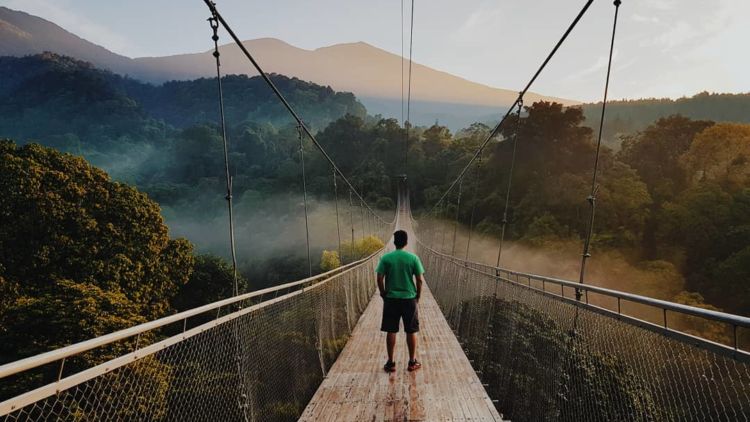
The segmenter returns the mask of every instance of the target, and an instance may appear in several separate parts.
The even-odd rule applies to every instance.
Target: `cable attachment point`
[[[588,202],[592,205],[596,202],[596,198],[598,193],[599,187],[599,185],[597,184],[592,191],[590,195],[586,198],[587,202]]]
[[[218,42],[219,38],[218,33],[219,21],[215,9],[212,9],[213,16],[207,19],[213,32],[212,39],[214,41],[215,47],[213,55],[217,60],[217,64],[219,59],[220,54],[218,46]]]
[[[217,32],[218,30],[219,24],[218,19],[215,15],[207,19],[211,27],[214,31],[214,35],[215,39],[213,40],[218,40]]]
[[[615,0],[613,3],[615,7],[619,7],[621,4],[621,0]]]

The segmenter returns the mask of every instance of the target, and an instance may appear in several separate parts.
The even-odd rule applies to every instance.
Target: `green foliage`
[[[166,315],[171,309],[170,299],[189,280],[193,267],[192,245],[183,239],[170,239],[157,204],[133,188],[110,180],[107,174],[87,164],[84,160],[34,144],[18,147],[8,140],[0,142],[0,214],[5,217],[0,221],[0,287],[3,305],[0,311],[0,362],[8,362],[88,339]],[[103,360],[127,349],[128,344],[116,344],[94,356],[78,356],[65,364],[68,369],[80,368]],[[47,372],[45,380],[55,375]]]
[[[196,255],[195,262],[188,282],[181,286],[171,302],[172,306],[178,311],[188,310],[233,296],[234,284],[234,277],[232,267],[224,259],[211,255]],[[238,289],[240,294],[247,291],[247,281],[238,273]]]
[[[543,214],[532,221],[527,230],[524,240],[533,245],[542,246],[548,241],[557,241],[567,236],[568,229],[560,224],[551,214]]]
[[[701,318],[684,315],[679,315],[679,319],[675,322],[674,326],[684,332],[704,338],[727,345],[732,345],[728,326],[718,321],[712,321]],[[677,303],[720,312],[723,311],[721,309],[706,303],[701,293],[682,291],[671,300]]]
[[[631,135],[642,130],[656,121],[667,116],[680,115],[690,119],[750,123],[750,94],[746,93],[736,94],[725,94],[702,92],[690,97],[685,97],[673,100],[668,98],[656,99],[622,100],[608,101],[604,129],[604,137],[612,145],[616,145],[618,135]],[[584,112],[589,126],[598,128],[601,111],[601,103],[583,105]]]
[[[486,356],[476,356],[476,359],[486,359],[484,379],[491,380],[487,388],[491,397],[500,397],[504,416],[514,420],[546,420],[579,421],[582,414],[597,415],[598,419],[610,421],[641,420],[659,420],[659,411],[651,394],[649,385],[644,384],[628,365],[614,354],[602,352],[569,330],[563,328],[546,314],[519,302],[497,299],[493,308],[492,322],[493,332],[503,334],[490,337],[489,347],[492,352]],[[463,307],[481,309],[482,304],[467,302]],[[482,347],[472,348],[468,350],[481,350]],[[512,369],[506,365],[512,361]]]
[[[371,255],[384,247],[383,241],[374,236],[369,236],[355,240],[353,244],[350,242],[343,243],[341,247],[341,256],[347,258],[349,262],[359,260]]]
[[[333,251],[323,250],[320,262],[320,267],[322,271],[326,272],[337,268],[341,266],[341,261],[339,255],[337,251]]]
[[[685,175],[683,167],[680,163],[680,157],[689,150],[696,135],[714,123],[709,121],[694,121],[679,115],[673,115],[658,120],[641,132],[624,138],[618,158],[637,171],[639,176],[647,185],[654,198],[660,202],[671,198],[681,189],[685,187]]]
[[[682,157],[682,161],[687,172],[688,180],[693,183],[704,182],[718,183],[730,191],[739,189],[750,185],[750,164],[747,160],[750,156],[750,125],[721,123],[705,130],[696,136],[690,147]]]

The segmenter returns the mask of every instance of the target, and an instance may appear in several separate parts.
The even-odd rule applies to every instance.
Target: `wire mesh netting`
[[[351,332],[374,292],[374,266],[378,256],[374,256],[363,263],[320,282],[219,317],[192,329],[142,348],[137,352],[105,363],[103,373],[58,392],[17,408],[1,418],[5,421],[36,420],[159,420],[166,421],[221,420],[280,421],[296,420],[346,343]],[[76,377],[88,378],[85,373],[71,376],[68,381]]]
[[[513,421],[559,420],[568,421],[733,421],[750,419],[750,366],[747,359],[731,353],[719,353],[632,323],[588,306],[528,287],[480,270],[477,265],[445,256],[420,246],[420,254],[424,260],[432,292],[459,339],[500,412]]]

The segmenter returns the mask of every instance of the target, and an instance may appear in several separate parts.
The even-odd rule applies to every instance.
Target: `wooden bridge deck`
[[[403,329],[399,335],[396,350],[397,371],[390,374],[384,372],[382,366],[386,361],[385,334],[379,331],[382,311],[382,300],[377,294],[373,297],[358,323],[349,341],[301,416],[300,421],[501,421],[501,417],[496,410],[429,290],[425,288],[419,305],[420,319],[420,329],[417,356],[423,365],[422,369],[411,373],[406,370],[408,356]]]

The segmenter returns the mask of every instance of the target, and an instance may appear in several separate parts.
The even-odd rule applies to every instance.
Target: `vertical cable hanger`
[[[477,161],[477,165],[475,173],[475,181],[472,205],[472,209],[470,217],[470,221],[466,252],[465,256],[465,260],[468,261],[469,257],[470,248],[474,224],[476,205],[479,197],[478,193],[479,189],[480,174],[482,163],[482,156],[480,155]]]
[[[447,222],[441,224],[441,249],[440,249],[442,253],[445,253],[447,249],[445,243],[447,227]],[[447,205],[446,202],[442,202],[440,203],[441,207],[440,215],[441,219],[445,219]]]
[[[333,182],[335,198],[336,225],[337,229],[338,248],[339,258],[343,265],[343,258],[341,246],[341,231],[339,217],[339,207],[337,185],[337,175],[334,169],[333,174]]]
[[[414,5],[415,1],[411,0],[410,28],[409,51],[408,83],[407,96],[406,111],[405,132],[406,136],[405,143],[404,168],[404,174],[407,174],[408,162],[409,140],[409,130],[411,125],[410,116],[411,89],[412,71],[413,36],[414,18]]]
[[[306,247],[308,266],[308,275],[312,277],[312,268],[310,248],[309,220],[308,215],[307,189],[306,188],[306,174],[304,154],[304,134],[301,125],[298,125],[297,128],[299,143],[300,156],[302,172],[303,199],[304,207],[305,224],[306,242]]]
[[[598,132],[596,152],[594,161],[592,181],[590,194],[587,198],[590,208],[590,213],[586,237],[584,243],[580,270],[579,283],[584,285],[585,279],[585,268],[587,259],[591,257],[590,250],[591,242],[593,234],[594,221],[596,208],[596,197],[599,188],[597,181],[603,126],[605,115],[613,54],[616,32],[619,8],[621,4],[621,0],[616,0],[613,2],[615,9],[610,46],[603,98],[601,110],[600,122]],[[581,300],[581,291],[576,288],[576,299]]]
[[[360,197],[360,208],[362,232],[362,239],[366,238],[365,226],[364,207],[364,203],[362,199]]]
[[[405,116],[404,89],[404,0],[401,0],[401,37],[401,123],[403,126],[405,122],[404,118]]]
[[[223,146],[226,187],[226,194],[225,198],[227,202],[228,210],[230,242],[230,247],[232,262],[233,286],[233,295],[238,296],[239,292],[234,227],[233,210],[232,181],[230,170],[228,151],[228,142],[226,130],[220,58],[218,43],[219,38],[218,34],[219,20],[214,9],[212,15],[208,20],[213,33],[211,38],[214,42],[214,49],[213,56],[215,57],[220,118],[220,124]],[[233,332],[236,345],[235,355],[235,361],[237,368],[238,386],[242,392],[238,398],[238,406],[242,413],[244,422],[250,421],[247,414],[248,402],[247,385],[245,385],[241,363],[241,356],[245,355],[237,327],[235,326]]]
[[[352,191],[350,187],[349,192],[349,209],[350,217],[351,231],[350,258],[352,262],[356,260],[355,255],[355,234],[353,214],[353,210]]]
[[[459,182],[457,197],[457,202],[454,226],[453,240],[452,244],[451,255],[455,257],[455,252],[457,236],[458,223],[459,219],[461,200],[462,195],[463,177]]]
[[[224,160],[226,187],[226,199],[228,207],[230,246],[230,250],[232,262],[233,278],[233,296],[239,295],[236,251],[234,229],[232,186],[232,180],[230,170],[228,151],[228,141],[226,131],[222,81],[220,65],[220,54],[218,46],[219,37],[218,32],[219,23],[217,17],[214,15],[208,20],[213,32],[212,38],[215,48],[213,53],[216,63],[216,68],[220,118],[220,126],[223,145]]]
[[[517,140],[520,129],[521,121],[521,116],[523,105],[523,94],[522,92],[517,103],[516,124],[512,139],[512,151],[509,169],[508,181],[506,189],[505,202],[501,226],[501,235],[497,258],[496,267],[500,267],[508,219],[509,204],[511,192],[514,167],[516,159],[517,147]]]

